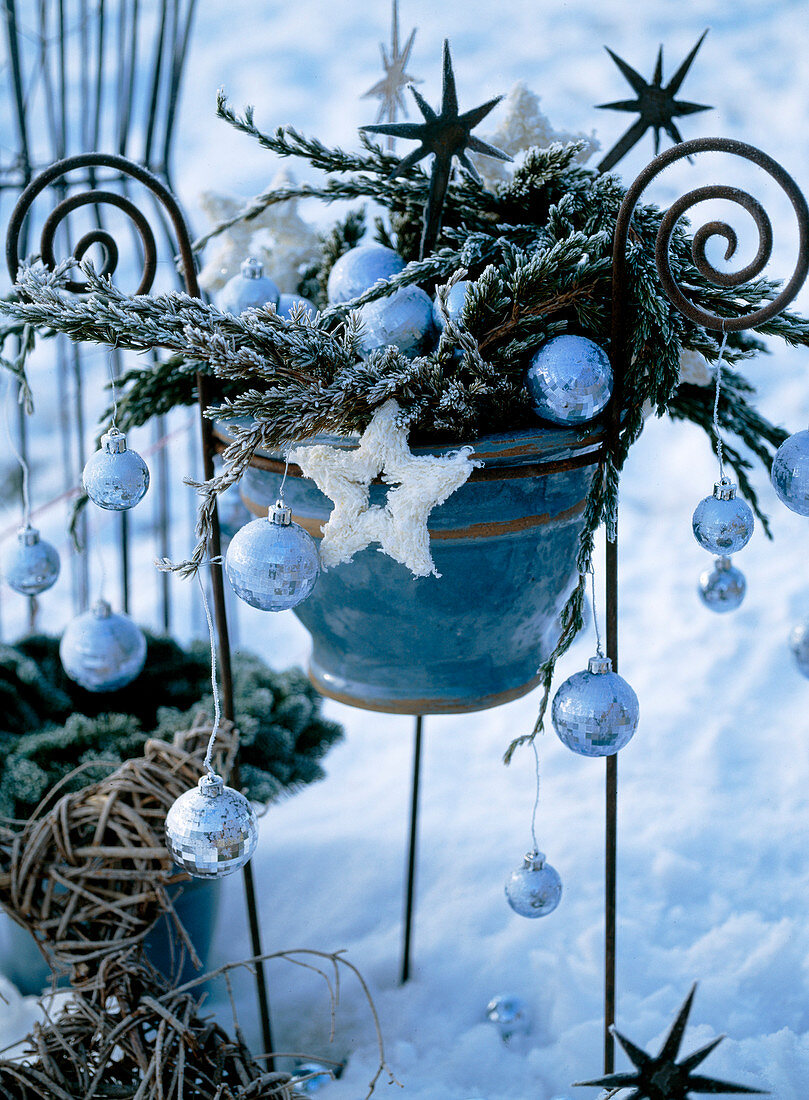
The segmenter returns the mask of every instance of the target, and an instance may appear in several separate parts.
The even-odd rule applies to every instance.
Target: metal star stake
[[[406,69],[417,32],[415,28],[411,31],[403,50],[399,48],[398,0],[392,0],[392,14],[391,47],[389,56],[384,44],[380,44],[380,48],[385,76],[364,94],[362,98],[377,98],[381,100],[376,120],[377,123],[384,121],[395,123],[400,112],[404,117],[408,117],[403,94],[404,88],[411,84],[422,82],[407,73]],[[388,137],[388,148],[393,149],[395,140],[393,136]]]
[[[682,84],[708,31],[706,29],[665,88],[662,83],[663,47],[659,49],[654,75],[651,84],[606,46],[608,52],[637,95],[636,99],[615,102],[599,105],[598,109],[610,109],[637,113],[641,116],[626,132],[600,162],[597,169],[603,173],[614,167],[641,138],[649,128],[654,128],[655,156],[659,151],[661,128],[665,131],[676,145],[684,140],[673,120],[677,117],[688,115],[711,109],[712,107],[674,99]]]
[[[420,250],[422,258],[434,247],[440,227],[443,208],[451,173],[453,157],[456,157],[477,182],[483,182],[467,154],[467,150],[507,161],[513,160],[508,154],[472,135],[471,131],[504,98],[500,95],[472,110],[459,114],[455,81],[448,42],[445,39],[443,54],[443,86],[440,112],[436,113],[414,87],[409,87],[425,120],[421,123],[398,123],[362,126],[362,130],[420,141],[420,145],[397,164],[390,178],[400,175],[430,154],[434,155],[428,200],[424,216],[424,224]]]
[[[657,1057],[653,1057],[642,1050],[615,1029],[614,1034],[636,1068],[636,1073],[613,1073],[598,1079],[574,1083],[574,1087],[583,1086],[602,1087],[608,1089],[635,1089],[628,1100],[686,1100],[692,1094],[767,1094],[762,1090],[730,1083],[692,1073],[720,1043],[725,1036],[719,1036],[678,1063],[676,1062],[697,987],[695,983],[680,1010]]]

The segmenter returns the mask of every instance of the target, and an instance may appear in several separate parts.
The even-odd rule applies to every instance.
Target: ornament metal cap
[[[258,279],[263,277],[264,271],[264,266],[262,261],[255,257],[247,257],[241,264],[240,268],[242,276],[246,279]]]
[[[282,499],[278,499],[269,514],[268,519],[275,525],[284,527],[292,525],[292,513],[290,508],[286,505]]]
[[[597,655],[590,658],[588,664],[588,672],[596,674],[600,674],[612,672],[612,660],[607,656],[601,655]]]
[[[535,850],[524,855],[524,869],[539,870],[545,865],[545,853]]]
[[[735,498],[737,487],[729,478],[724,477],[715,483],[713,495],[716,499],[727,501]]]
[[[33,546],[40,542],[40,535],[38,530],[29,524],[19,528],[17,532],[17,537],[20,544],[26,546]]]
[[[224,781],[221,776],[214,774],[206,774],[201,776],[198,782],[198,787],[202,795],[208,798],[215,798],[221,795],[224,789]]]
[[[91,609],[94,616],[99,619],[109,618],[111,615],[111,606],[105,599],[100,598],[93,604]]]
[[[127,449],[126,435],[115,427],[111,427],[101,438],[101,444],[106,452],[112,454],[125,452]]]
[[[722,555],[715,559],[715,567],[717,571],[725,572],[732,568],[732,562],[729,556]]]

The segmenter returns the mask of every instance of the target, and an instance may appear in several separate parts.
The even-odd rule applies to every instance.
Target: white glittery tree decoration
[[[385,553],[410,569],[416,577],[439,576],[430,552],[427,522],[430,512],[467,481],[473,469],[482,464],[471,459],[472,448],[466,447],[442,456],[414,456],[408,446],[408,429],[399,423],[400,409],[396,401],[390,399],[376,411],[357,448],[351,450],[325,445],[301,446],[288,455],[335,505],[324,528],[320,552],[321,567],[327,568],[350,561],[354,554],[375,543]],[[391,487],[384,506],[369,504],[369,489],[372,481],[379,475]]]

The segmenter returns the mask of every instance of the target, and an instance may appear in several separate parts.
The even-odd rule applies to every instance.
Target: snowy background
[[[748,578],[748,596],[735,616],[713,616],[696,599],[695,580],[710,561],[691,536],[690,512],[714,484],[715,464],[703,435],[691,426],[652,421],[631,454],[621,489],[621,670],[642,701],[640,731],[620,756],[618,1026],[642,1046],[656,1047],[693,980],[701,980],[685,1052],[726,1031],[729,1037],[705,1065],[705,1073],[769,1089],[778,1100],[804,1100],[809,1090],[809,862],[806,839],[809,823],[809,686],[794,667],[786,642],[790,627],[809,613],[806,523],[780,507],[762,474],[756,480],[773,521],[774,544],[759,531],[737,562]],[[381,1084],[379,1094],[418,1100],[564,1100],[596,1090],[570,1090],[571,1081],[599,1075],[601,1063],[603,764],[572,756],[550,732],[541,742],[543,792],[538,827],[541,846],[565,882],[557,913],[539,921],[525,921],[507,908],[502,884],[529,845],[534,778],[530,751],[503,768],[502,750],[535,720],[537,694],[494,711],[426,720],[414,978],[403,990],[397,986],[412,722],[326,703],[326,712],[345,724],[348,738],[327,758],[328,779],[267,813],[255,862],[266,948],[345,949],[372,986],[398,1088]],[[554,4],[402,0],[402,31],[420,27],[410,67],[429,101],[439,99],[441,39],[451,39],[461,107],[470,107],[524,79],[558,129],[596,131],[606,150],[631,118],[592,107],[630,94],[604,43],[650,78],[660,41],[670,75],[706,27],[712,30],[680,95],[717,109],[682,121],[684,137],[720,134],[759,144],[809,189],[809,149],[803,137],[809,102],[809,26],[801,0],[633,4],[578,0]],[[289,123],[332,144],[355,145],[357,125],[374,119],[375,103],[357,98],[378,79],[378,42],[389,40],[388,2],[231,0],[226,6],[201,0],[184,91],[174,177],[199,229],[204,223],[194,204],[201,188],[217,188],[248,197],[268,184],[279,162],[212,116],[216,89],[224,84],[234,106],[253,103],[262,128]],[[358,988],[346,981],[333,1044],[324,989],[298,969],[277,962],[270,972],[276,1048],[349,1061],[343,1079],[322,1089],[323,1100],[359,1100],[376,1064],[373,1028]],[[750,369],[767,415],[795,431],[809,420],[808,354],[776,347]],[[238,629],[273,666],[306,661],[308,639],[290,612],[274,618],[240,607]],[[515,993],[529,1004],[534,1026],[526,1042],[506,1047],[483,1017],[487,1001],[498,993]],[[240,879],[228,880],[213,962],[249,955]],[[716,182],[720,168],[712,161],[677,168],[652,195],[663,202],[691,183]],[[794,236],[787,209],[772,199],[776,230],[775,277],[790,273]],[[5,1040],[24,1034],[33,1008],[12,997],[0,1015]],[[585,665],[594,643],[585,636],[559,666],[559,680]],[[259,1043],[251,986],[240,985],[240,1022]],[[652,155],[649,135],[620,168],[631,179]],[[52,400],[42,378],[39,438],[43,447]],[[183,441],[171,453],[177,480],[189,470]],[[177,617],[181,634],[199,631],[197,610]],[[7,633],[20,624],[4,599]],[[61,606],[55,593],[49,616],[57,620]]]

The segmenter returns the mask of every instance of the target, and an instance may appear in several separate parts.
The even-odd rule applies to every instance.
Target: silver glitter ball
[[[536,351],[527,373],[526,384],[534,405],[534,410],[540,418],[558,424],[579,424],[591,420],[604,410],[610,399],[613,386],[613,372],[607,354],[598,344],[587,338],[574,335],[560,335],[549,340]]]
[[[199,779],[198,787],[188,791],[175,800],[166,815],[165,830],[167,847],[176,864],[192,876],[202,878],[219,878],[229,875],[247,863],[256,848],[258,837],[257,817],[253,807],[244,795],[223,783],[222,777],[206,775]]]
[[[299,1062],[295,1067],[291,1081],[295,1086],[295,1092],[307,1095],[312,1095],[318,1093],[334,1079],[330,1070],[322,1064],[311,1062]]]
[[[794,434],[782,443],[775,455],[771,471],[771,480],[776,493],[781,501],[793,511],[803,516],[809,516],[809,431],[805,430]]]
[[[60,643],[60,657],[65,673],[88,692],[115,692],[130,683],[140,674],[146,659],[146,641],[142,632],[128,615],[112,613],[109,603],[102,599],[96,602],[90,610],[76,617],[68,624]]]
[[[363,354],[368,355],[371,351],[391,345],[399,349],[405,356],[412,357],[426,352],[432,348],[435,338],[431,300],[425,292],[417,287],[409,286],[397,290],[387,297],[366,304],[359,309],[364,328],[360,338],[360,347]]]
[[[446,305],[450,320],[457,321],[463,310],[466,301],[470,280],[461,280],[453,285],[447,296]],[[437,297],[433,304],[433,321],[437,331],[442,331],[446,325]]]
[[[291,319],[293,310],[302,306],[310,318],[314,318],[316,311],[314,304],[308,299],[299,295],[281,293],[277,307],[278,315],[288,320]]]
[[[526,854],[522,866],[510,874],[505,885],[505,892],[509,904],[516,913],[527,918],[538,918],[549,914],[554,911],[560,902],[562,891],[562,883],[558,872],[550,865],[546,863],[544,854],[540,852]]]
[[[639,718],[639,703],[634,690],[621,676],[612,671],[612,663],[609,657],[596,656],[590,659],[588,669],[574,674],[559,687],[552,704],[552,723],[561,741],[574,752],[589,757],[613,756],[630,741],[636,730]]]
[[[247,309],[263,307],[267,305],[278,306],[280,295],[278,287],[269,277],[265,276],[263,262],[251,256],[242,262],[240,273],[232,277],[221,290],[217,300],[218,307],[222,312],[238,316]]]
[[[805,678],[809,679],[809,619],[793,627],[789,637],[789,644],[798,669]]]
[[[742,549],[750,540],[754,527],[753,512],[744,500],[736,496],[736,487],[725,477],[715,484],[713,495],[705,498],[697,505],[692,518],[693,533],[699,544],[711,553],[722,556],[732,554]]]
[[[122,511],[134,507],[143,497],[149,488],[150,476],[147,465],[138,453],[127,448],[126,436],[116,428],[112,428],[101,438],[101,447],[86,463],[83,473],[83,487],[89,498],[97,505],[105,510]]]
[[[327,296],[330,304],[337,304],[355,299],[380,280],[386,280],[404,269],[404,261],[396,252],[380,244],[366,244],[354,248],[343,254],[334,264],[329,274],[327,286]]]
[[[50,543],[41,539],[38,530],[29,525],[18,529],[16,543],[6,552],[3,570],[6,582],[14,591],[27,596],[34,596],[47,590],[55,584],[60,572],[60,559],[57,551]]]
[[[231,540],[225,559],[225,570],[236,595],[251,606],[267,611],[279,611],[291,609],[311,594],[319,574],[319,554],[315,541],[301,526],[292,522],[290,510],[278,501],[267,519],[256,519],[242,527]]]
[[[530,1011],[526,1002],[516,995],[505,994],[494,997],[487,1006],[485,1014],[487,1020],[496,1026],[502,1039],[507,1042],[514,1036],[529,1034],[531,1027]]]
[[[722,613],[732,611],[740,606],[744,598],[746,590],[745,576],[733,565],[730,558],[724,556],[717,558],[712,568],[700,574],[698,592],[704,605],[715,612]]]

